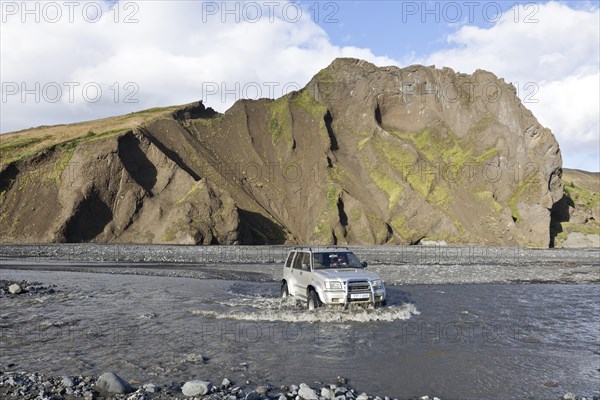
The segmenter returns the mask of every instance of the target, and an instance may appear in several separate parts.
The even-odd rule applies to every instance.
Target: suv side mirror
[[[368,263],[365,261],[364,261],[360,264],[362,264],[363,268],[367,268]]]
[[[306,263],[302,263],[301,267],[303,271],[309,271],[309,267]]]

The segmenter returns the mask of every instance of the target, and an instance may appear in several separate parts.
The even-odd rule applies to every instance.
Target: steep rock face
[[[387,222],[402,241],[414,242],[426,236],[452,241],[494,243],[519,243],[546,247],[549,241],[550,207],[562,197],[561,160],[558,144],[550,131],[542,127],[516,97],[514,88],[488,72],[477,71],[472,75],[457,74],[453,70],[418,66],[403,68],[378,68],[362,61],[336,60],[330,67],[320,72],[306,88],[326,105],[331,115],[330,133],[337,138],[339,149],[333,152],[335,163],[348,174],[341,182],[342,190],[371,208],[379,218]]]
[[[51,148],[33,157],[6,165],[0,173],[2,241],[67,241],[201,243],[258,243],[379,244],[417,243],[424,238],[456,243],[549,246],[550,209],[563,196],[561,158],[557,141],[518,100],[513,86],[482,70],[469,75],[432,67],[380,68],[360,60],[339,59],[320,72],[303,89],[276,100],[239,101],[222,115],[197,103],[147,122],[132,131],[86,141],[69,150]],[[50,210],[42,205],[46,201],[57,206]],[[31,171],[43,170],[43,180]]]
[[[5,234],[2,241],[21,242],[116,242],[157,243],[172,242],[194,244],[234,243],[237,239],[238,215],[232,198],[204,180],[195,180],[141,134],[130,131],[118,136],[85,142],[73,150],[57,150],[20,164],[24,172],[16,175],[4,191],[0,227]]]

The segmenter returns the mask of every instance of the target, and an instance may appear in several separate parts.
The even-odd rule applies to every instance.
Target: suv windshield
[[[363,267],[358,258],[358,257],[351,252],[324,252],[322,253],[314,253],[314,269],[341,268],[363,268]]]

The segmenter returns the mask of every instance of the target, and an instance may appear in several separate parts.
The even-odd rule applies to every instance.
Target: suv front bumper
[[[320,297],[323,303],[329,305],[346,305],[350,303],[380,303],[386,299],[386,292],[384,288],[379,289],[373,289],[370,291],[349,294],[347,290],[324,290]],[[359,296],[353,296],[351,295],[361,295]]]

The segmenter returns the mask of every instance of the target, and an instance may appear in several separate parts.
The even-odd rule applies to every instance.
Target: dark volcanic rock
[[[491,73],[478,70],[473,75],[459,74],[450,69],[419,66],[378,68],[366,62],[352,59],[339,59],[320,72],[303,89],[276,100],[239,101],[223,115],[197,102],[131,131],[79,144],[55,180],[44,179],[64,160],[50,150],[6,166],[0,173],[2,241],[117,242],[209,244],[315,243],[324,244],[377,244],[418,243],[421,239],[478,244],[549,246],[551,209],[563,196],[560,148],[550,130],[542,127],[516,96],[514,87]]]

